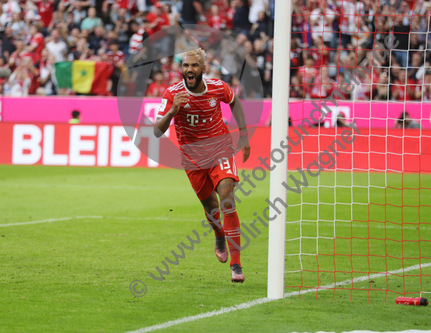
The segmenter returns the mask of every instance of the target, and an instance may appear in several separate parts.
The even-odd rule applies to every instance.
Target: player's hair
[[[193,56],[197,58],[201,66],[205,66],[205,58],[206,56],[205,51],[200,48],[194,50],[188,51],[183,54],[183,59],[187,56]]]
[[[80,112],[77,110],[73,110],[72,113],[72,118],[76,119],[77,118],[80,116]]]

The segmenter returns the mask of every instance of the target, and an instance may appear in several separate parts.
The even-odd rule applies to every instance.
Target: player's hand
[[[249,139],[245,136],[240,136],[237,143],[237,151],[241,150],[242,148],[243,154],[243,163],[245,163],[248,159],[250,155],[250,146],[248,140]]]
[[[187,92],[183,91],[178,93],[174,96],[172,110],[173,115],[177,114],[180,108],[181,104],[189,102],[191,100],[189,100]]]

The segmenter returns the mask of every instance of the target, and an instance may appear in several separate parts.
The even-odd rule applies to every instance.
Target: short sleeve
[[[227,83],[223,82],[224,92],[223,102],[228,103],[226,104],[231,104],[234,100],[235,99],[235,95],[233,91],[229,86]]]
[[[158,118],[160,118],[164,116],[171,108],[173,104],[173,99],[172,95],[168,89],[166,89],[163,95],[161,104],[158,110],[157,117]]]

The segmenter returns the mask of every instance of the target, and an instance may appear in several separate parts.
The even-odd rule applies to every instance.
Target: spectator
[[[324,44],[321,36],[316,36],[313,40],[313,46],[312,46],[307,50],[309,55],[314,58],[314,67],[318,67],[329,64],[329,60],[330,48],[326,45]]]
[[[199,18],[200,21],[205,22],[206,20],[201,0],[183,0],[183,5],[181,13],[181,23],[184,24],[197,24]]]
[[[153,82],[148,86],[147,91],[147,96],[152,97],[162,97],[164,92],[168,87],[168,85],[164,82],[164,78],[163,73],[159,71],[154,74],[153,78]]]
[[[171,64],[171,68],[168,74],[168,78],[169,84],[181,81],[182,79],[182,73],[180,69],[180,65],[178,62],[174,62]],[[206,71],[205,75],[207,76],[212,71]],[[207,65],[208,67],[208,62]]]
[[[54,29],[51,33],[51,37],[52,37],[51,41],[46,44],[46,47],[50,54],[52,54],[55,56],[55,60],[56,62],[65,61],[67,53],[67,44],[63,41],[60,38],[60,34],[58,30]]]
[[[266,12],[266,9],[267,11],[269,5],[268,0],[253,0],[249,1],[250,5],[249,14],[248,18],[250,23],[253,24],[257,22],[259,18],[258,17],[260,12]]]
[[[403,16],[403,25],[408,26],[410,25],[410,17],[411,17],[413,13],[410,9],[409,5],[407,1],[403,0],[404,1],[401,1],[399,5],[399,8],[396,13]]]
[[[15,97],[23,97],[28,96],[31,83],[31,80],[26,71],[24,67],[25,66],[19,66],[11,75],[8,80],[8,84],[10,88],[10,96]]]
[[[38,12],[41,17],[41,20],[43,24],[43,27],[46,28],[44,31],[46,35],[47,29],[53,19],[54,6],[53,1],[49,0],[37,0],[39,1],[35,1],[38,7]],[[78,0],[74,2],[79,2],[79,0]]]
[[[422,80],[423,79],[418,80],[418,85],[416,86],[415,93],[416,100],[428,102],[431,101],[431,71],[427,70],[424,75],[424,79]]]
[[[297,73],[298,77],[298,80],[303,87],[306,95],[306,98],[308,98],[311,91],[313,87],[313,83],[318,74],[319,70],[314,67],[314,58],[310,56],[308,56],[306,60],[306,62],[305,66],[299,68]]]
[[[82,37],[78,39],[76,46],[76,50],[69,54],[68,59],[69,61],[78,60],[85,60],[89,58],[93,53],[91,51],[88,47],[86,39]]]
[[[139,26],[140,25],[134,20],[130,22],[130,26],[133,33],[134,32],[130,40],[129,47],[129,54],[132,54],[133,52],[137,52],[141,51],[143,47],[142,43],[148,36],[148,34],[144,28]],[[143,21],[146,23],[149,21],[145,20]]]
[[[290,96],[292,98],[298,98],[302,99],[305,97],[304,94],[304,90],[302,86],[299,81],[298,77],[297,76],[293,76],[291,77]]]
[[[251,27],[251,25],[248,18],[249,16],[249,7],[247,1],[243,0],[236,0],[237,2],[237,7],[234,15],[233,22],[233,30],[237,32],[237,33],[241,33],[247,36],[249,31]]]
[[[150,13],[147,15],[147,19],[150,24],[149,25],[151,30],[155,33],[166,27],[170,25],[168,14],[164,12],[162,4],[158,2],[158,3],[155,4],[155,11]]]
[[[420,129],[420,127],[421,127],[419,123],[412,119],[407,111],[403,111],[405,112],[402,112],[399,118],[396,122],[395,124],[395,128],[399,128],[401,129],[405,128],[410,129]]]
[[[394,83],[392,87],[392,96],[393,100],[400,101],[405,101],[414,100],[415,92],[414,83],[416,83],[412,80],[414,79],[406,78],[406,68],[401,68],[399,72],[399,74],[398,78]]]
[[[21,40],[16,40],[15,42],[15,46],[16,50],[12,53],[9,59],[9,66],[13,72],[16,68],[20,66],[22,60],[26,58],[30,58],[31,54],[27,51],[24,48],[24,42]]]
[[[97,53],[100,48],[106,48],[105,30],[103,26],[97,26],[94,30],[94,36],[90,38],[89,43],[89,49],[92,50],[94,54],[98,54]]]
[[[42,27],[38,24],[32,24],[30,28],[30,33],[32,37],[31,36],[30,44],[27,48],[27,52],[28,51],[32,53],[32,58],[34,63],[38,62],[41,58],[41,54],[44,47],[44,39],[42,34],[41,33]]]
[[[67,18],[65,5],[63,1],[58,2],[57,10],[53,12],[53,18],[48,26],[48,30],[51,31],[55,28],[56,29],[60,29],[66,22]]]
[[[114,96],[117,96],[117,92],[119,80],[122,71],[124,66],[125,60],[125,54],[119,50],[119,44],[118,40],[112,40],[109,44],[109,51],[106,53],[108,61],[114,66],[114,71],[111,77],[112,83],[112,87],[111,91]]]
[[[258,15],[258,19],[252,26],[250,30],[250,36],[252,40],[254,40],[261,37],[269,35],[268,25],[267,27],[265,12],[261,11]]]
[[[77,25],[74,20],[74,14],[71,12],[67,12],[66,20],[67,28],[69,32],[73,32],[72,31],[77,29],[79,32],[80,27],[78,23]]]
[[[38,79],[40,87],[36,90],[36,94],[41,95],[47,96],[55,94],[55,87],[52,81],[52,77],[55,60],[55,56],[51,54],[50,55],[48,51],[45,47],[42,51],[42,55],[38,66],[39,68],[40,76]]]
[[[6,27],[10,27],[12,29],[12,33],[15,38],[22,38],[25,33],[26,29],[25,30],[26,26],[24,22],[21,18],[21,14],[19,13],[13,13],[12,15],[12,19],[10,22],[6,23]]]
[[[234,15],[236,11],[237,4],[237,0],[231,0],[230,3],[230,5],[226,13],[226,24],[227,28],[232,29],[233,29],[233,21]]]
[[[403,16],[399,15],[395,17],[393,30],[394,32],[394,37],[398,44],[395,48],[398,51],[394,51],[397,61],[401,67],[407,67],[407,59],[408,51],[409,44],[408,44],[410,29],[410,25],[405,25],[404,23]]]
[[[2,5],[2,10],[3,14],[1,14],[6,16],[2,19],[6,22],[10,22],[12,21],[12,17],[15,12],[15,14],[19,14],[21,13],[21,9],[18,3],[18,1],[14,0],[8,0],[7,2]]]
[[[420,44],[424,44],[426,37],[427,27],[426,22],[425,24],[426,19],[420,16],[413,16],[412,21],[412,25],[411,32],[412,32],[411,36],[416,35]]]
[[[67,10],[69,12],[73,14],[73,21],[76,25],[80,26],[82,21],[86,18],[87,15],[85,10],[83,9],[82,8],[81,3],[83,3],[79,0],[74,0],[76,1],[73,1]]]
[[[82,21],[81,26],[81,30],[87,30],[91,32],[92,32],[96,27],[104,25],[101,19],[97,17],[96,16],[96,10],[93,6],[88,9],[88,16]],[[80,0],[75,0],[78,1]]]
[[[171,5],[169,3],[165,3],[163,9],[166,14],[167,14],[170,24],[171,25],[177,25],[178,23],[178,19],[180,18],[180,14],[178,12],[174,12],[172,9]]]
[[[373,100],[389,101],[391,96],[390,97],[389,83],[388,76],[387,72],[384,71],[380,73],[379,78],[378,84],[376,84],[373,90]]]
[[[422,66],[423,62],[422,56],[420,52],[412,52],[411,61],[411,65],[408,69],[408,78],[413,80],[416,81],[416,74],[421,66]]]
[[[330,96],[335,87],[335,82],[329,76],[328,72],[328,68],[327,66],[323,66],[321,67],[320,68],[319,73],[316,78],[315,78],[313,83],[313,87],[311,91],[310,96],[312,98],[322,99],[327,97]]]
[[[348,126],[346,122],[345,115],[343,112],[339,112],[337,116],[336,125],[336,127],[346,127]]]
[[[330,9],[327,3],[327,0],[323,0],[319,2],[319,7],[315,9],[311,12],[310,19],[310,23],[312,34],[313,39],[319,36],[323,36],[323,40],[325,44],[329,47],[333,35],[332,32],[332,25],[335,18],[335,12]]]
[[[16,48],[15,45],[12,30],[10,27],[6,27],[4,33],[2,40],[1,48],[2,50],[2,56],[5,57],[5,58],[8,63],[10,55],[14,52]]]
[[[76,110],[73,110],[72,113],[72,117],[69,121],[69,124],[79,124],[80,122],[80,111]]]
[[[352,33],[357,31],[357,26],[355,20],[356,14],[355,16],[356,10],[356,0],[350,0],[346,1],[337,1],[336,4],[340,13],[340,42],[343,48],[347,48],[347,44],[351,43],[351,39]]]
[[[67,44],[70,49],[74,49],[75,48],[80,35],[80,33],[79,28],[75,28],[71,30],[70,34],[67,39]]]
[[[208,20],[208,22],[209,26],[215,29],[220,30],[225,27],[226,27],[226,22],[225,18],[220,15],[219,14],[219,9],[217,5],[213,4],[211,7],[211,14]]]

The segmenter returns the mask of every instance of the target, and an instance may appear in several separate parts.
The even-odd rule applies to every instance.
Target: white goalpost
[[[271,122],[272,126],[271,133],[271,153],[274,149],[281,150],[285,157],[281,163],[274,163],[271,158],[271,168],[275,166],[274,170],[270,172],[270,201],[273,202],[278,198],[286,201],[286,189],[282,186],[282,182],[286,182],[287,178],[287,148],[280,149],[280,141],[285,140],[288,134],[289,104],[290,72],[290,42],[292,14],[292,4],[291,0],[275,0],[275,9],[274,46],[273,96]],[[279,299],[284,297],[285,245],[286,237],[285,233],[286,229],[286,209],[282,207],[282,213],[278,215],[271,206],[270,211],[270,216],[277,215],[276,219],[269,223],[268,266],[268,278],[267,297],[273,299]]]

